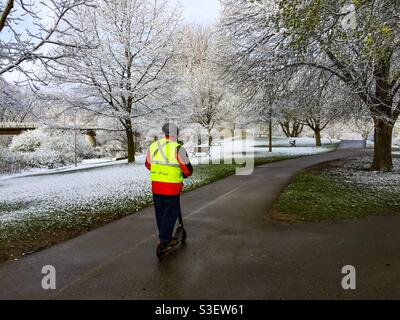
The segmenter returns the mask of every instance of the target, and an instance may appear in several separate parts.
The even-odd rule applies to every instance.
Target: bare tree
[[[271,54],[264,52],[256,52],[256,44],[250,48],[248,46],[247,32],[251,35],[256,30],[249,24],[236,23],[250,7],[254,6],[246,2],[242,7],[234,2],[225,3],[222,1],[224,5],[223,18],[220,23],[217,33],[218,39],[218,64],[224,79],[229,82],[242,97],[244,104],[243,112],[246,112],[246,116],[254,123],[264,123],[268,125],[269,129],[269,151],[272,152],[272,133],[276,118],[284,124],[284,118],[281,112],[284,108],[282,97],[286,89],[286,85],[291,76],[291,72],[276,73],[272,68],[268,68],[268,60],[266,57]],[[241,50],[245,50],[249,54],[243,54]]]
[[[198,67],[207,62],[210,58],[210,54],[212,49],[213,43],[212,34],[213,30],[209,27],[193,24],[195,25],[186,25],[184,29],[184,36],[183,45],[185,49],[183,58],[185,66],[187,72],[192,72]]]
[[[300,135],[303,131],[304,127],[304,123],[298,120],[296,116],[292,112],[287,110],[284,110],[280,112],[281,116],[279,120],[278,121],[281,128],[283,132],[288,138],[293,137],[299,137]]]
[[[397,0],[358,1],[349,6],[346,0],[301,1],[285,0],[267,1],[223,0],[224,14],[222,25],[223,31],[230,36],[235,46],[236,59],[232,59],[232,65],[242,65],[252,58],[253,64],[248,65],[249,70],[260,69],[266,71],[302,67],[315,68],[329,72],[345,84],[351,93],[358,95],[374,120],[375,132],[375,148],[372,169],[381,171],[392,170],[392,139],[393,127],[400,114],[400,75],[399,16],[400,4]]]
[[[196,25],[185,27],[184,48],[184,56],[185,66],[183,74],[182,88],[185,93],[184,99],[186,118],[188,122],[198,124],[207,130],[208,134],[208,143],[210,147],[212,143],[212,138],[211,131],[225,119],[224,109],[227,96],[226,94],[227,90],[225,84],[218,73],[214,61],[215,40],[212,28]]]
[[[321,135],[322,131],[335,121],[343,119],[343,115],[349,113],[353,103],[351,98],[348,94],[344,94],[339,82],[330,73],[316,69],[303,69],[297,74],[293,98],[297,103],[297,112],[298,120],[309,127],[314,133],[317,147],[322,145]]]
[[[334,121],[329,124],[326,129],[326,133],[329,138],[331,139],[335,139],[340,140],[343,136],[344,130],[346,129],[346,125],[343,121],[339,120],[338,121]]]
[[[374,122],[370,114],[365,114],[360,113],[358,116],[351,120],[351,124],[352,129],[361,135],[361,136],[364,140],[368,140],[369,136],[373,132],[374,128]]]
[[[201,65],[203,66],[197,68],[195,72],[191,76],[189,86],[189,92],[190,96],[189,98],[191,109],[189,112],[191,122],[199,124],[208,131],[208,143],[210,147],[212,143],[212,137],[211,132],[217,124],[221,122],[224,116],[223,107],[225,91],[221,82],[217,78],[214,72],[207,66]]]
[[[14,85],[5,81],[4,79],[0,78],[0,122],[22,122],[32,116],[32,111],[34,107],[38,102],[37,98],[32,92]]]
[[[332,77],[328,77],[324,72],[320,72],[318,78],[314,79],[312,75],[307,81],[305,87],[301,88],[302,92],[300,96],[304,96],[305,105],[302,105],[302,111],[305,123],[309,128],[313,130],[316,142],[316,146],[322,146],[321,133],[333,120],[341,116],[341,111],[339,109],[341,102],[339,98],[337,102],[335,99],[336,98],[332,89],[329,85]]]
[[[59,49],[63,47],[76,47],[80,46],[93,47],[94,43],[77,44],[72,37],[68,37],[68,41],[66,36],[76,32],[84,32],[84,27],[72,24],[72,18],[78,9],[84,6],[93,6],[92,0],[49,0],[45,1],[21,0],[7,0],[5,1],[0,1],[0,33],[1,37],[0,44],[0,76],[12,71],[18,71],[26,77],[21,81],[28,81],[35,86],[36,81],[44,82],[46,77],[38,72],[40,64],[43,68],[47,68],[50,61],[57,61],[63,58],[64,54],[60,53]]]
[[[181,17],[179,7],[171,7],[167,0],[127,0],[113,1],[97,0],[97,10],[88,9],[83,10],[78,17],[77,24],[86,26],[88,31],[83,34],[78,34],[80,44],[95,38],[100,46],[94,50],[78,50],[74,48],[66,48],[67,55],[74,58],[66,58],[62,60],[64,68],[52,73],[58,80],[68,85],[91,101],[91,111],[97,114],[118,119],[125,130],[128,149],[128,162],[135,162],[135,120],[141,117],[153,115],[157,111],[175,104],[174,90],[177,80],[175,67],[178,59],[181,39]]]

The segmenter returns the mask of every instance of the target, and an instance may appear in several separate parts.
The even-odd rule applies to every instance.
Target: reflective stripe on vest
[[[152,166],[154,164],[163,165],[167,166],[180,168],[180,164],[172,164],[167,162],[159,161],[151,161]]]
[[[171,183],[183,183],[183,177],[179,162],[177,159],[177,150],[180,145],[173,141],[164,138],[158,141],[152,143],[150,147],[150,161],[151,167],[150,180],[153,181]]]

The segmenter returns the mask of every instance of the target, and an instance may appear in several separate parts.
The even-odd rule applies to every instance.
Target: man
[[[183,185],[183,180],[193,174],[193,168],[190,162],[186,151],[177,141],[179,129],[174,123],[166,123],[162,129],[166,137],[152,143],[147,153],[146,160],[146,167],[150,172],[150,179],[152,183],[152,188],[154,204],[159,235],[159,249],[165,248],[177,244],[177,239],[173,239],[173,231],[181,210],[180,205],[180,196]]]

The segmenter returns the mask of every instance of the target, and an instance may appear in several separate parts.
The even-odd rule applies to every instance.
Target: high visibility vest
[[[150,145],[150,161],[151,167],[150,180],[155,182],[176,183],[183,183],[183,177],[180,165],[177,159],[177,152],[179,145],[178,143],[164,138],[155,142]]]

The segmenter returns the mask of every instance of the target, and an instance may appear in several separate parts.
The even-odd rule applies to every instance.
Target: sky
[[[184,8],[184,17],[187,22],[194,22],[206,25],[211,24],[218,18],[219,14],[220,5],[218,0],[181,0]]]

